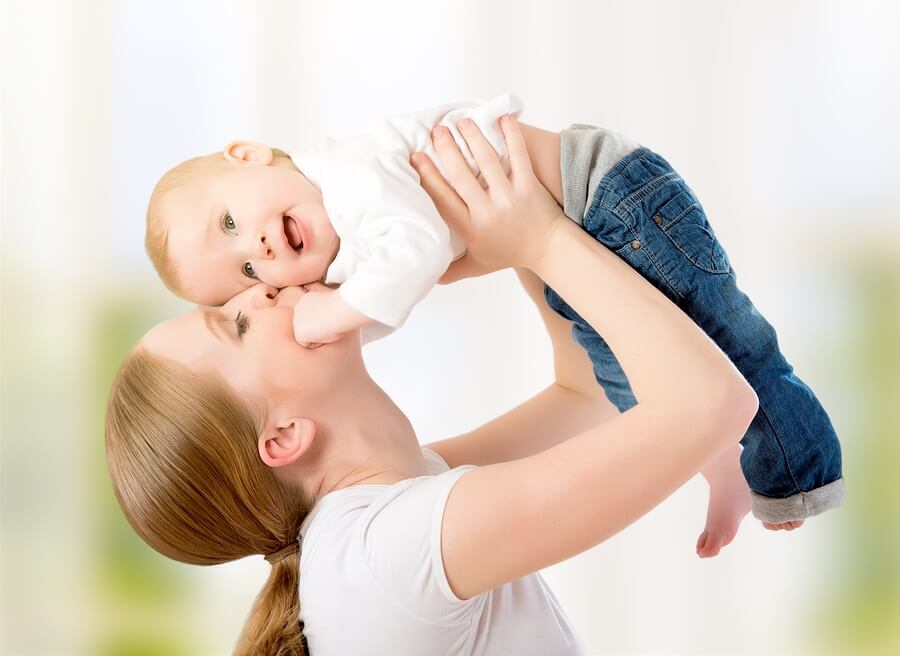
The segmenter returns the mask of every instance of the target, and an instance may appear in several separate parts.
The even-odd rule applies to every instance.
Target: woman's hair
[[[139,346],[126,358],[113,383],[108,402],[105,433],[107,462],[115,494],[129,523],[145,542],[162,554],[182,562],[205,565],[216,564],[256,554],[270,554],[296,541],[301,523],[311,510],[312,502],[301,490],[282,483],[258,456],[257,441],[262,419],[247,400],[240,398],[216,376],[193,373],[184,366],[151,354]],[[256,599],[235,648],[235,654],[291,656],[307,654],[299,620],[299,552],[295,552],[273,563],[268,579]]]

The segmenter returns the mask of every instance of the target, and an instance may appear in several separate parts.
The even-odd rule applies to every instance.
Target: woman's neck
[[[407,417],[382,389],[364,371],[363,375],[345,385],[340,394],[334,395],[328,407],[320,408],[316,442],[307,471],[298,474],[298,478],[308,482],[308,491],[316,499],[334,490],[362,484],[388,484],[428,473],[415,432]]]

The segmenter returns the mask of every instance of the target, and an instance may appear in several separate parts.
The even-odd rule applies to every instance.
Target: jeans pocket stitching
[[[662,188],[667,184],[681,178],[675,170],[670,172],[657,176],[630,193],[617,204],[620,209],[630,216],[633,209],[640,209],[640,204],[646,197]]]
[[[725,268],[715,268],[701,264],[670,233],[670,229],[677,224],[692,211],[696,210],[703,215],[705,225],[698,225],[709,237],[710,241],[708,253],[709,262],[714,262],[714,256],[718,240],[712,232],[701,206],[698,202],[693,202],[674,218],[666,223],[654,224],[685,257],[694,266],[700,270],[712,274],[726,274],[730,272],[731,268],[723,249],[719,246],[725,260]],[[657,211],[656,216],[661,216]]]
[[[686,258],[690,263],[698,269],[707,273],[719,275],[729,273],[731,267],[727,265],[724,269],[712,268],[701,264],[678,243],[669,233],[664,231],[664,233],[670,241]],[[714,236],[711,239],[709,255],[711,261],[717,240]],[[727,255],[726,260],[727,263]]]
[[[660,224],[659,226],[661,230],[665,231],[682,219],[686,214],[696,207],[699,208],[699,204],[695,202],[690,205],[681,212],[674,218],[670,221],[664,224]],[[656,215],[660,216],[658,212]]]
[[[679,300],[684,300],[684,295],[673,280],[665,273],[662,267],[660,267],[651,250],[647,248],[642,248],[647,257],[650,261],[654,268]],[[630,244],[626,244],[615,251],[616,255],[628,263],[631,254],[634,250]],[[647,282],[653,284],[651,280],[638,269],[632,266]],[[632,234],[635,240],[640,241],[637,233],[632,230]],[[623,257],[622,253],[629,254]]]

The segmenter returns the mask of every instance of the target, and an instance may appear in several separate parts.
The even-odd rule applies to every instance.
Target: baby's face
[[[188,299],[204,305],[221,305],[233,296],[260,281],[279,288],[321,280],[337,252],[339,240],[325,211],[319,190],[288,161],[279,158],[273,164],[227,163],[173,190],[165,201],[164,211],[168,228],[168,253],[175,263],[183,292]]]

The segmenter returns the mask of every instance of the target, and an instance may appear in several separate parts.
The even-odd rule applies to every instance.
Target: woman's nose
[[[272,306],[276,304],[276,300],[278,293],[278,289],[270,285],[263,283],[259,283],[253,287],[250,300],[251,307],[255,309],[264,309]]]
[[[257,259],[272,259],[274,256],[274,252],[268,243],[266,235],[263,231],[257,233],[253,246],[254,250],[254,254]]]

